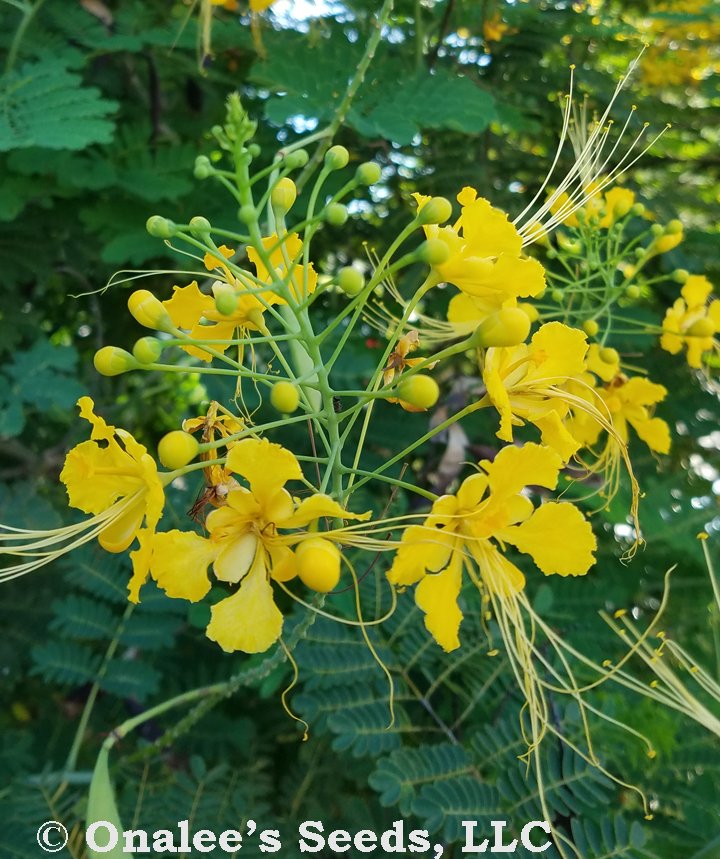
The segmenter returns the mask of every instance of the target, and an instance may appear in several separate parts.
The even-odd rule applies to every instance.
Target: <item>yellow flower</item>
[[[532,423],[540,429],[543,442],[559,453],[566,463],[581,446],[564,424],[573,397],[568,393],[568,383],[581,378],[585,370],[585,358],[588,346],[585,333],[558,322],[549,322],[539,328],[529,343],[511,347],[490,348],[486,351],[483,373],[488,398],[500,414],[500,426],[497,436],[508,443],[513,440],[513,425],[523,425],[524,421]]]
[[[594,343],[589,346],[586,359],[587,369],[599,377],[606,382],[612,381],[620,372],[620,357],[616,350],[611,348],[601,347],[598,343]]]
[[[713,286],[705,276],[697,275],[690,275],[681,290],[681,295],[667,311],[663,324],[663,333],[660,339],[661,347],[672,354],[678,354],[685,345],[687,349],[687,360],[690,367],[702,368],[703,354],[719,346],[714,336],[720,329],[720,299],[708,300],[713,291]]]
[[[97,516],[117,507],[119,513],[98,532],[98,542],[108,552],[119,553],[128,548],[137,537],[141,548],[130,554],[133,561],[133,576],[129,585],[130,599],[136,602],[138,589],[147,576],[147,553],[143,550],[151,541],[164,507],[164,493],[155,462],[144,446],[140,444],[125,430],[115,428],[94,414],[94,402],[88,397],[82,397],[78,402],[81,417],[89,421],[92,427],[91,439],[78,445],[67,454],[60,479],[66,486],[70,506]]]
[[[259,13],[264,11],[270,7],[277,0],[250,0],[250,10],[255,13]]]
[[[522,256],[523,240],[505,213],[495,208],[486,200],[478,197],[474,188],[466,187],[456,196],[461,206],[461,215],[453,226],[428,225],[423,228],[428,239],[441,239],[447,246],[451,254],[445,262],[434,268],[440,280],[453,284],[466,294],[479,299],[489,312],[502,308],[509,300],[536,295],[545,288],[544,270],[540,262]],[[420,210],[430,198],[414,194]]]
[[[508,31],[510,27],[502,21],[500,14],[497,12],[483,22],[483,38],[486,43],[495,42],[499,42]]]
[[[599,227],[607,230],[618,220],[628,214],[635,201],[635,193],[628,189],[617,187],[612,188],[603,194],[601,189],[607,185],[607,179],[600,177],[584,187],[584,192],[587,198],[584,206],[578,208],[573,206],[573,202],[570,196],[565,192],[553,197],[550,209],[553,214],[557,216],[558,221],[569,227],[577,227],[581,224],[577,213],[581,213],[586,221],[595,218]]]
[[[272,581],[286,582],[297,574],[294,546],[307,537],[332,539],[332,531],[321,535],[300,531],[321,517],[359,519],[369,516],[348,513],[328,495],[316,494],[301,501],[293,498],[285,488],[287,481],[302,479],[302,472],[298,460],[290,451],[265,439],[248,438],[239,441],[228,452],[226,469],[243,477],[248,485],[228,492],[225,506],[212,511],[205,522],[210,537],[176,530],[156,535],[150,573],[168,596],[195,601],[202,599],[212,586],[206,571],[211,563],[217,580],[239,586],[234,593],[213,606],[207,636],[228,652],[239,651],[254,653],[266,651],[280,636],[284,620],[274,601]]]
[[[549,448],[528,443],[523,447],[504,447],[493,462],[481,461],[477,473],[464,480],[456,494],[443,496],[434,503],[430,514],[423,524],[408,527],[387,577],[396,586],[416,585],[415,601],[425,614],[425,626],[443,650],[451,651],[460,646],[459,629],[463,615],[458,603],[464,569],[481,593],[510,602],[525,586],[525,576],[503,553],[506,542],[531,557],[544,574],[584,575],[593,563],[596,541],[589,524],[578,509],[569,502],[547,502],[536,508],[523,492],[525,485],[538,485],[554,490],[562,464],[561,456]]]
[[[317,275],[311,263],[305,268],[299,261],[302,251],[302,241],[296,233],[284,235],[282,242],[278,245],[278,236],[274,234],[261,240],[266,251],[271,248],[276,248],[269,254],[269,261],[273,270],[271,274],[255,248],[249,247],[247,251],[248,257],[255,267],[258,280],[271,285],[278,280],[285,282],[294,299],[298,302],[303,297],[314,292],[317,285]],[[272,303],[285,304],[287,300],[277,293],[277,287],[273,285]]]

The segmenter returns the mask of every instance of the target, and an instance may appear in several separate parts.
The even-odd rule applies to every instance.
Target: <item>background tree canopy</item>
[[[91,357],[105,343],[133,343],[139,328],[125,310],[135,271],[154,271],[141,285],[168,294],[188,260],[145,230],[147,217],[159,214],[185,224],[195,215],[237,226],[237,203],[192,175],[197,155],[216,156],[210,129],[224,120],[226,96],[236,90],[257,126],[263,158],[345,115],[334,139],[349,149],[353,165],[375,159],[382,167],[381,183],[354,192],[348,226],[319,233],[312,253],[320,275],[379,251],[407,224],[414,192],[453,198],[467,184],[514,217],[539,190],[555,153],[572,64],[577,98],[591,111],[605,105],[645,41],[649,45],[616,103],[618,122],[636,105],[639,119],[667,132],[621,179],[659,224],[681,218],[685,241],[652,262],[642,300],[624,310],[634,320],[658,320],[679,292],[672,273],[681,268],[720,284],[719,4],[711,2],[495,2],[491,0],[397,0],[365,78],[350,103],[345,98],[381,4],[359,0],[279,0],[260,16],[231,3],[5,0],[0,6],[0,46],[5,60],[0,82],[0,377],[0,520],[18,527],[57,527],[69,516],[58,476],[66,450],[84,437],[74,403],[89,392],[103,415],[154,450],[160,436],[226,393],[195,373],[100,378]],[[249,819],[282,832],[291,856],[298,822],[319,818],[330,828],[385,830],[402,817],[459,857],[462,819],[526,821],[543,817],[535,777],[522,760],[521,703],[504,654],[488,656],[490,629],[480,608],[467,607],[462,650],[445,655],[429,638],[410,598],[371,639],[395,678],[396,722],[388,731],[388,686],[359,632],[286,606],[300,677],[288,700],[311,728],[308,742],[279,702],[292,674],[285,661],[224,654],[202,636],[210,608],[169,599],[149,584],[139,607],[127,607],[128,561],[90,547],[0,589],[0,744],[2,856],[38,857],[34,833],[44,819],[62,820],[71,831],[70,854],[80,858],[87,789],[100,743],[111,728],[165,698],[244,672],[235,695],[149,720],[120,746],[113,770],[122,820],[152,830],[189,818],[197,828],[238,828]],[[597,614],[629,608],[642,628],[661,602],[667,568],[678,564],[664,628],[716,676],[720,670],[720,625],[697,532],[720,529],[720,405],[714,384],[648,340],[629,346],[670,393],[657,412],[674,430],[671,454],[659,459],[637,444],[631,451],[642,493],[644,547],[629,564],[623,561],[628,486],[592,520],[600,540],[597,565],[585,579],[532,582],[530,601],[574,646],[598,660],[618,658],[623,645]],[[639,741],[601,721],[593,733],[602,764],[648,794],[654,817],[646,821],[635,792],[618,786],[568,747],[549,741],[543,749],[546,797],[556,826],[572,838],[581,856],[710,859],[720,855],[720,750],[717,737],[683,716],[610,684],[597,691],[594,706],[648,736],[658,754],[650,760]],[[465,462],[492,455],[498,449],[495,420],[479,413],[464,425],[465,436],[439,435],[406,463],[418,485],[444,492]],[[349,390],[364,386],[378,358],[381,334],[367,325],[348,340],[337,368]],[[443,371],[448,394],[435,413],[402,414],[401,431],[421,435],[461,393],[472,368],[462,356]],[[398,411],[387,408],[372,423],[363,465],[369,471],[386,461],[398,430]],[[168,495],[176,523],[186,521],[200,486],[190,479]],[[417,499],[368,493],[354,508],[405,512]],[[558,702],[552,717],[571,737],[581,733],[578,710]],[[299,453],[312,452],[303,423],[284,428],[283,440]],[[330,291],[315,311],[331,318],[343,297]],[[373,574],[363,582],[363,601],[381,605]],[[333,609],[352,611],[352,592],[334,598]],[[532,251],[552,271],[553,257],[539,246]],[[573,162],[569,149],[561,155],[560,174]]]

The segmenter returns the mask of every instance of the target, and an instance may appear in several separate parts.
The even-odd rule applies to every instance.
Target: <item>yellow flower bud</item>
[[[613,207],[613,215],[617,218],[624,218],[634,207],[632,199],[630,196],[617,199]]]
[[[675,234],[682,233],[683,229],[683,223],[678,219],[673,219],[667,224],[666,229],[667,234]]]
[[[142,289],[132,293],[128,300],[128,308],[132,316],[143,326],[155,330],[172,331],[174,327],[171,319],[167,311],[159,300],[150,291]]]
[[[143,364],[152,364],[158,360],[162,352],[163,347],[161,341],[154,337],[149,336],[138,339],[133,347],[133,355],[137,361]]]
[[[422,374],[417,374],[401,381],[397,389],[398,398],[411,405],[421,409],[428,409],[435,405],[439,397],[439,387],[436,381],[428,375]]]
[[[528,302],[522,302],[518,304],[518,309],[525,313],[530,321],[531,324],[539,319],[539,312],[536,307],[532,304]]]
[[[279,180],[271,193],[271,202],[274,209],[283,214],[289,211],[295,202],[297,197],[297,189],[295,184],[292,179],[286,177]]]
[[[106,346],[97,351],[94,357],[94,365],[97,372],[104,376],[114,376],[119,375],[129,370],[137,368],[137,362],[129,352],[118,347],[110,346]]]
[[[594,337],[598,334],[599,330],[599,325],[596,320],[589,319],[582,323],[582,328],[585,333],[590,337]]]
[[[672,279],[676,282],[684,285],[690,275],[688,271],[684,269],[676,269],[672,274]]]
[[[483,348],[515,346],[525,341],[530,331],[531,321],[527,313],[521,308],[504,308],[489,315],[479,324],[471,338],[472,345]]]
[[[341,561],[341,553],[335,544],[321,537],[312,537],[301,542],[295,551],[299,578],[306,586],[321,593],[328,593],[336,587],[340,579]]]
[[[419,211],[417,217],[418,222],[424,225],[445,223],[452,215],[452,205],[449,200],[443,197],[432,197]]]
[[[652,248],[655,252],[660,254],[668,252],[678,246],[683,241],[683,235],[681,231],[680,233],[670,233],[660,236],[653,243]]]
[[[290,414],[297,410],[300,400],[298,388],[292,383],[288,381],[279,381],[272,386],[270,397],[271,403],[276,410],[284,414]]]
[[[600,359],[605,363],[613,365],[615,364],[619,364],[620,360],[620,356],[616,349],[609,347],[604,347],[599,352]]]
[[[195,458],[198,452],[199,444],[195,437],[181,430],[176,430],[168,433],[161,439],[158,445],[158,457],[163,466],[172,470],[182,468]]]
[[[349,163],[349,152],[343,145],[335,145],[329,149],[325,156],[325,162],[328,167],[333,170],[338,170],[344,168]]]

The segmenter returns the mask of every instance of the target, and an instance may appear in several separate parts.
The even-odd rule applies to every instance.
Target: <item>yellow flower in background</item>
[[[601,410],[606,408],[614,430],[625,444],[629,439],[629,428],[633,429],[636,434],[652,451],[663,454],[669,453],[671,442],[670,428],[665,421],[653,415],[654,406],[663,401],[667,395],[667,388],[642,377],[629,377],[621,373],[606,384],[589,392],[593,379],[582,389],[577,389],[577,395],[600,404]],[[587,447],[595,445],[604,428],[584,411],[574,411],[567,425],[571,434]]]
[[[574,398],[568,391],[568,383],[582,378],[586,365],[587,342],[585,333],[558,322],[550,322],[540,327],[528,343],[512,347],[489,348],[485,355],[483,378],[490,401],[500,414],[500,427],[496,436],[510,443],[513,439],[513,426],[522,426],[526,420],[540,429],[543,443],[556,450],[565,463],[579,450],[580,444],[568,430],[564,422]]]
[[[521,552],[530,555],[540,570],[547,575],[584,575],[593,564],[596,541],[589,524],[577,507],[567,502],[547,502],[536,508],[523,491],[528,484],[555,489],[563,460],[554,450],[535,444],[527,444],[522,447],[509,446],[502,449],[493,462],[480,461],[477,473],[464,480],[456,494],[443,496],[434,503],[430,514],[423,524],[407,527],[388,575],[389,581],[397,586],[417,585],[414,599],[424,613],[427,630],[446,652],[460,647],[459,630],[463,615],[458,603],[464,569],[480,591],[503,602],[510,601],[524,589],[525,578],[521,570],[504,555],[505,543],[514,546]]]
[[[483,21],[483,38],[486,43],[501,41],[503,37],[510,29],[508,25],[503,22],[499,12],[497,12]]]
[[[605,193],[601,193],[606,180],[599,178],[584,187],[584,191],[588,198],[582,208],[573,208],[573,201],[566,191],[553,197],[550,210],[557,218],[559,222],[569,227],[577,228],[580,224],[580,215],[587,221],[596,218],[598,227],[608,229],[618,220],[628,214],[635,202],[635,193],[628,189],[619,187],[613,187]],[[567,211],[567,216],[562,215]]]
[[[141,547],[130,555],[133,561],[133,576],[129,585],[130,599],[137,602],[138,589],[147,576],[147,547],[151,542],[164,507],[164,493],[155,462],[144,446],[138,443],[131,434],[108,424],[94,413],[94,402],[88,397],[82,397],[78,402],[81,416],[92,425],[91,439],[78,445],[67,454],[60,479],[65,484],[70,505],[88,514],[100,515],[117,507],[117,514],[104,525],[97,535],[98,541],[105,551],[116,553],[123,552],[138,538]]]
[[[478,197],[475,189],[466,186],[456,197],[461,206],[461,215],[453,226],[426,225],[424,229],[427,239],[441,239],[448,247],[449,257],[443,264],[434,267],[437,275],[444,281],[457,287],[464,293],[478,299],[491,311],[499,309],[519,297],[535,296],[545,288],[545,274],[541,263],[522,255],[522,238],[505,213],[495,208],[486,200]],[[415,194],[420,211],[430,198]]]
[[[315,494],[301,501],[294,499],[284,486],[287,482],[303,478],[300,464],[292,452],[265,439],[248,438],[239,441],[229,451],[226,464],[227,470],[244,478],[248,485],[229,492],[224,506],[212,511],[206,519],[207,538],[192,532],[174,530],[156,535],[150,573],[168,596],[195,601],[202,599],[212,586],[206,570],[212,564],[216,580],[239,586],[233,594],[213,605],[207,636],[228,652],[239,651],[254,653],[266,651],[281,635],[283,618],[274,601],[272,581],[286,582],[299,573],[294,546],[308,537],[323,538],[331,545],[331,533],[314,534],[300,530],[322,517],[352,519],[363,519],[370,515],[350,514],[328,495]]]
[[[258,279],[264,283],[271,284],[278,279],[286,282],[291,295],[298,301],[314,292],[317,286],[317,274],[310,263],[306,270],[300,261],[302,251],[302,241],[297,233],[285,235],[280,243],[277,235],[274,234],[261,240],[266,251],[274,247],[268,258],[273,270],[272,276],[257,250],[251,247],[247,249],[248,258],[255,267]],[[273,288],[271,304],[286,304],[286,300]]]
[[[704,275],[690,275],[681,290],[681,295],[667,311],[663,324],[663,333],[660,339],[660,346],[671,354],[677,354],[685,347],[687,351],[687,361],[690,367],[698,369],[702,367],[704,353],[719,347],[714,337],[720,330],[720,299],[708,300],[713,292],[713,285]]]
[[[277,0],[250,0],[250,10],[255,13],[260,13],[264,11],[274,4]]]
[[[606,382],[612,381],[620,372],[620,357],[617,351],[613,348],[601,347],[597,342],[590,345],[587,353],[586,362],[587,369]]]

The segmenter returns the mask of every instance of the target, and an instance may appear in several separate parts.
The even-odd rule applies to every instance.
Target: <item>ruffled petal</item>
[[[280,445],[272,443],[265,439],[248,438],[240,441],[229,451],[226,464],[227,469],[244,477],[250,485],[251,491],[261,505],[267,502],[288,481],[302,478],[302,470],[294,454]]]
[[[526,486],[539,485],[553,490],[556,486],[562,461],[558,453],[550,448],[529,442],[521,447],[509,446],[503,448],[492,462],[485,460],[480,462],[481,467],[487,472],[492,495],[496,497],[516,495]]]
[[[317,493],[301,501],[293,513],[286,518],[273,520],[281,528],[301,528],[322,517],[365,521],[372,515],[371,511],[361,514],[352,513],[346,510],[336,501],[329,496],[321,493]]]
[[[142,484],[136,463],[112,438],[107,447],[101,448],[93,441],[82,442],[68,452],[60,479],[65,484],[70,506],[89,514],[97,514],[107,510],[117,499],[131,495],[140,489]]]
[[[629,420],[639,438],[646,443],[651,450],[661,454],[668,454],[671,447],[671,438],[670,429],[667,423],[663,420],[659,418],[651,418],[643,420]]]
[[[183,599],[195,602],[201,599],[210,591],[211,583],[207,572],[210,564],[218,553],[218,547],[210,541],[195,533],[173,530],[155,535],[154,550],[150,568],[151,575],[168,597]]]
[[[594,552],[597,546],[596,538],[589,523],[577,507],[567,502],[548,502],[539,507],[531,517],[521,524],[497,534],[498,538],[515,546],[522,552],[530,555],[544,574],[574,575],[585,575],[595,561]]]
[[[188,330],[193,329],[209,309],[214,308],[214,301],[212,297],[201,292],[195,280],[185,287],[173,286],[173,296],[162,303],[176,327]]]

